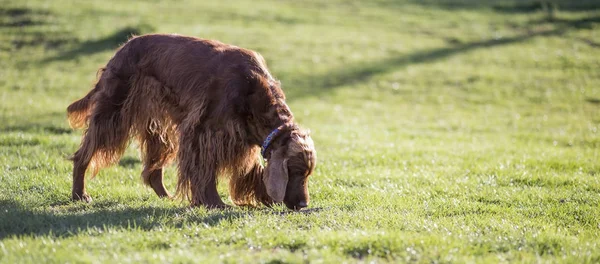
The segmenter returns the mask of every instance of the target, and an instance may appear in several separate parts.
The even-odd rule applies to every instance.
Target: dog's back
[[[209,40],[171,34],[152,34],[132,38],[127,43],[123,45],[107,65],[112,70],[121,74],[141,74],[153,76],[163,81],[165,85],[177,89],[184,87],[197,86],[207,82],[216,77],[224,78],[242,74],[249,75],[241,77],[246,78],[253,74],[257,74],[272,80],[273,79],[267,69],[263,58],[256,52],[213,40]]]
[[[229,109],[212,104],[216,112],[226,112],[230,110],[243,111],[245,97],[257,92],[262,95],[270,94],[283,100],[285,96],[279,88],[272,88],[276,82],[270,74],[261,55],[253,51],[226,44],[213,40],[208,40],[172,34],[152,34],[134,37],[120,47],[114,56],[101,71],[100,79],[94,88],[83,98],[68,107],[69,119],[73,127],[80,128],[87,123],[92,106],[99,98],[93,95],[101,90],[104,97],[110,97],[113,104],[124,104],[134,85],[101,85],[112,81],[132,84],[139,83],[145,87],[136,97],[149,93],[160,93],[155,96],[167,98],[176,109],[172,113],[176,119],[186,118],[176,114],[180,112],[188,112],[198,105],[198,100],[209,98],[213,101],[237,101],[233,106],[238,109]],[[160,91],[150,91],[150,87]]]

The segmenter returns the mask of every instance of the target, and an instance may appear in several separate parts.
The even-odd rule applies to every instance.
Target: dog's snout
[[[299,210],[303,208],[306,208],[308,205],[306,201],[301,201],[296,205],[294,206],[296,210]]]

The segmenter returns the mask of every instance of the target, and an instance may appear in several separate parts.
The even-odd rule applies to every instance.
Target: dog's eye
[[[294,177],[301,176],[305,175],[305,174],[304,170],[297,168],[298,167],[294,168],[288,167],[289,175],[290,177]]]

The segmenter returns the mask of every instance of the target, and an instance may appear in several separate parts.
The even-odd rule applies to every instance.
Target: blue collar
[[[266,138],[263,142],[261,149],[261,154],[264,159],[266,151],[275,137],[281,132],[280,128],[279,127],[275,129],[266,137]]]

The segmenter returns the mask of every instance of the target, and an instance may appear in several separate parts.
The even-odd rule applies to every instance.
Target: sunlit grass
[[[0,1],[0,262],[120,262],[332,262],[377,261],[430,263],[435,262],[600,262],[600,232],[600,134],[600,19],[599,6],[592,1],[562,2],[556,20],[549,22],[533,1],[174,1]],[[86,93],[95,80],[96,70],[107,62],[116,47],[131,35],[154,32],[177,33],[219,40],[259,51],[266,59],[273,74],[280,79],[298,123],[312,131],[318,153],[318,166],[310,181],[311,211],[293,214],[283,208],[265,209],[236,208],[226,211],[208,211],[203,208],[189,208],[185,202],[159,200],[140,180],[141,165],[135,145],[128,149],[122,161],[88,181],[88,191],[95,201],[91,204],[70,203],[71,164],[67,159],[78,147],[81,131],[71,131],[66,122],[66,106]],[[166,169],[167,187],[174,191],[176,168]],[[225,181],[218,187],[227,202]]]

